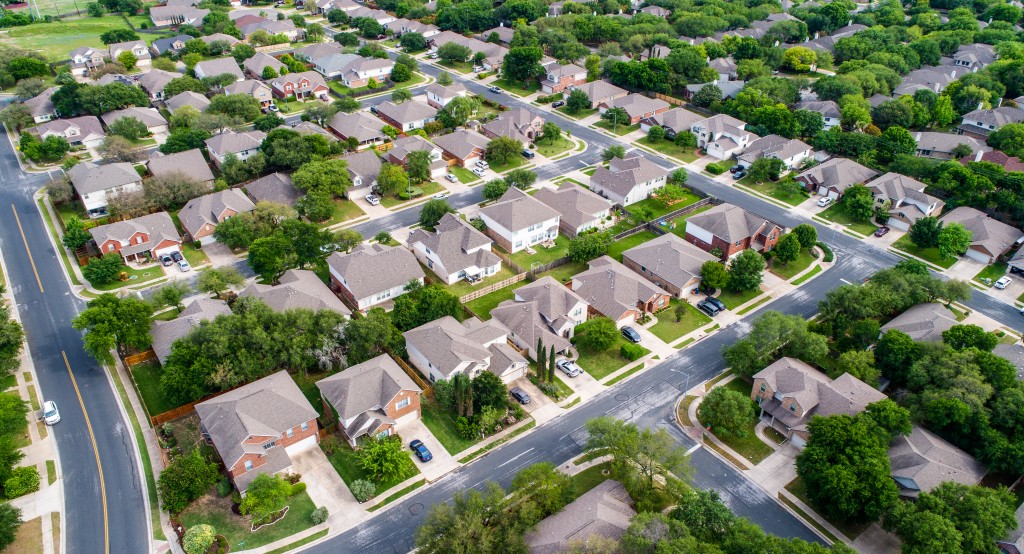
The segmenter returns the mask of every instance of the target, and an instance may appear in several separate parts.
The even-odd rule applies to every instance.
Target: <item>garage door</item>
[[[211,234],[206,236],[199,239],[199,243],[204,246],[211,244],[216,241],[215,237]]]
[[[157,257],[166,254],[170,254],[173,252],[180,252],[180,248],[177,246],[173,246],[171,247],[165,248],[153,251],[153,254]]]
[[[404,424],[418,420],[420,418],[419,411],[415,411],[408,414],[406,414],[396,419],[396,427],[400,427]]]
[[[526,377],[527,367],[523,365],[523,367],[509,372],[502,376],[503,383],[509,384],[514,381]]]
[[[972,249],[968,249],[966,253],[967,257],[976,261],[987,264],[991,262],[990,257],[986,254],[976,250]]]
[[[317,435],[314,434],[298,442],[286,447],[285,450],[287,454],[292,455],[302,452],[316,446],[317,444]]]

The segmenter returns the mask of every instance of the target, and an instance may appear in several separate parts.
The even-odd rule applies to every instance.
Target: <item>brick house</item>
[[[677,297],[683,297],[694,286],[700,282],[701,269],[704,262],[715,260],[712,255],[672,233],[667,234],[624,251],[622,264]]]
[[[441,148],[444,158],[456,160],[458,165],[465,167],[484,159],[489,139],[476,131],[460,128],[448,134],[436,137],[433,140],[436,145]]]
[[[215,241],[213,234],[219,224],[240,213],[252,211],[256,206],[240,188],[231,188],[198,197],[191,200],[180,210],[179,215],[182,226],[191,239],[203,245],[209,244]]]
[[[612,320],[620,328],[635,321],[646,313],[653,313],[670,305],[670,294],[609,256],[603,256],[589,262],[589,269],[572,277],[572,289],[589,304],[590,314],[600,314]]]
[[[748,248],[761,252],[771,250],[783,233],[783,228],[777,224],[737,206],[729,204],[721,204],[703,212],[695,215],[687,220],[685,240],[708,252],[716,248],[722,249],[724,261]]]
[[[563,65],[555,63],[550,65],[546,69],[546,73],[545,78],[541,82],[542,91],[546,94],[560,93],[571,87],[585,84],[587,81],[587,70],[574,64],[569,64]]]
[[[145,255],[155,258],[162,254],[180,250],[181,238],[168,212],[158,212],[136,218],[94,227],[90,232],[101,254],[118,253],[126,261],[134,261]]]
[[[642,119],[648,118],[652,118],[656,115],[669,111],[672,106],[668,103],[657,98],[651,98],[640,94],[632,93],[623,97],[617,98],[607,102],[603,102],[599,107],[599,112],[602,114],[611,109],[620,108],[625,111],[628,117],[628,121],[618,121],[618,125],[632,125],[639,124]]]
[[[306,72],[290,73],[271,80],[271,87],[275,97],[285,99],[293,97],[298,100],[318,99],[328,101],[329,89],[322,75],[314,71],[304,71]]]

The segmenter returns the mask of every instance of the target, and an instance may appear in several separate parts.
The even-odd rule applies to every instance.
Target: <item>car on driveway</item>
[[[174,260],[170,255],[166,254],[162,254],[160,257],[161,264],[165,267],[168,267],[174,264]]]
[[[372,206],[376,206],[380,204],[380,198],[372,194],[365,196],[366,201]]]
[[[175,263],[180,261],[184,259],[184,258],[180,251],[176,250],[174,250],[169,253],[172,259]]]
[[[1001,290],[1006,288],[1012,283],[1012,279],[1008,276],[1003,276],[994,283],[994,287]]]
[[[177,262],[178,269],[182,272],[187,272],[191,270],[191,267],[187,260],[182,259]]]
[[[746,171],[741,170],[733,174],[733,178],[734,180],[738,180],[743,179],[747,175]]]
[[[410,442],[410,447],[418,459],[422,462],[429,462],[432,458],[432,454],[423,443],[421,440],[417,439]]]
[[[487,161],[483,160],[478,160],[475,164],[475,166],[480,168],[483,169],[489,169],[489,164]]]
[[[565,101],[555,101],[557,102],[552,103],[552,108],[557,108],[561,107],[565,105]]]
[[[60,422],[61,418],[56,403],[53,401],[44,401],[43,406],[43,418],[46,425],[53,425]]]
[[[716,306],[706,300],[699,301],[696,305],[696,307],[707,315],[713,317],[717,315],[721,310]]]
[[[280,111],[277,105],[275,104],[270,104],[268,107],[269,111],[273,113],[276,113]]]
[[[833,200],[831,197],[822,197],[816,202],[817,206],[822,207],[826,207],[832,204]]]
[[[728,310],[726,306],[720,299],[713,297],[709,296],[705,298],[705,301],[716,307],[719,311],[723,311]]]
[[[482,177],[485,173],[485,169],[484,169],[480,167],[476,167],[472,169],[472,172],[476,175]]]
[[[524,158],[528,159],[532,159],[535,157],[535,153],[527,149],[523,149],[521,153]]]
[[[445,179],[449,181],[450,182],[454,183],[458,181],[458,179],[456,175],[452,173],[449,173],[445,175]]]
[[[576,377],[582,373],[582,369],[575,363],[567,359],[562,359],[557,361],[556,366],[568,376],[571,377]]]
[[[627,326],[622,328],[621,332],[624,337],[628,340],[634,343],[639,343],[642,339],[639,333],[631,327]]]
[[[510,393],[513,398],[521,404],[525,405],[530,403],[531,399],[529,395],[525,391],[517,387],[510,390]]]
[[[732,173],[736,173],[745,170],[745,168],[742,164],[738,164],[731,167],[729,171]]]
[[[890,230],[891,229],[886,226],[881,226],[874,232],[874,236],[877,237],[881,237],[887,234]]]

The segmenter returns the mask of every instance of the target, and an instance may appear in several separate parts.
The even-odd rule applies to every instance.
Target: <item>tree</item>
[[[153,309],[151,305],[135,297],[120,298],[112,293],[105,293],[90,301],[87,306],[71,323],[74,328],[84,332],[85,349],[99,361],[110,365],[114,361],[110,351],[116,347],[122,354],[126,353],[128,348],[143,349],[151,345],[150,326]]]
[[[1006,536],[1017,525],[1014,516],[1015,497],[1004,487],[994,488],[966,485],[947,480],[929,492],[922,492],[915,503],[899,503],[893,511],[887,515],[883,523],[885,529],[896,533],[904,542],[903,546],[904,552],[987,552],[992,550],[992,544]]]
[[[360,466],[370,474],[378,482],[396,479],[407,471],[410,460],[400,440],[395,437],[375,437],[364,442],[359,453]]]
[[[723,289],[728,285],[729,279],[729,274],[725,265],[718,261],[714,260],[710,260],[703,263],[701,267],[701,288],[708,292],[718,289]]]
[[[136,141],[149,134],[147,126],[135,117],[122,117],[112,123],[108,128],[110,134],[117,135],[131,141]]]
[[[784,265],[788,265],[791,262],[795,261],[799,255],[801,248],[800,240],[792,233],[788,233],[781,237],[773,250],[774,254],[774,260]]]
[[[103,32],[100,36],[100,40],[104,45],[108,45],[116,43],[140,40],[139,35],[133,30],[125,28],[116,28]]]
[[[399,104],[412,99],[412,93],[407,89],[397,89],[392,93],[391,98],[392,102]]]
[[[115,253],[111,253],[100,257],[91,259],[87,265],[82,268],[83,276],[94,285],[101,285],[116,282],[125,266],[119,254]]]
[[[239,511],[244,515],[251,515],[256,523],[268,520],[277,512],[284,508],[291,491],[291,485],[282,478],[266,474],[259,474],[247,487],[246,494],[239,507]]]
[[[450,206],[446,200],[440,199],[433,199],[425,203],[420,213],[419,221],[422,226],[432,230],[445,214],[456,211]]]
[[[437,52],[438,58],[444,62],[453,63],[458,63],[465,62],[473,52],[467,47],[454,42],[450,42],[438,47]]]
[[[334,197],[342,197],[352,185],[347,168],[347,163],[344,159],[315,160],[304,164],[292,174],[292,183],[296,189],[308,192],[320,191]]]
[[[430,180],[430,168],[431,162],[430,153],[423,150],[410,152],[407,156],[405,166],[406,171],[411,180],[415,183],[420,183]]]
[[[809,224],[800,224],[791,231],[797,238],[802,248],[809,249],[815,245],[818,237],[817,232],[815,227]]]
[[[396,83],[402,83],[410,80],[412,76],[412,70],[408,66],[400,64],[395,64],[390,75],[391,80]]]
[[[691,101],[695,106],[707,108],[722,101],[722,90],[716,85],[709,83],[693,94]]]
[[[912,155],[916,152],[917,144],[913,137],[907,129],[897,126],[892,126],[885,130],[878,139],[877,146],[878,158],[880,162],[885,163],[891,162],[897,155],[901,154]]]
[[[540,462],[524,469],[515,475],[511,484],[510,492],[526,497],[544,513],[550,514],[558,512],[575,494],[575,484],[572,479],[549,462]]]
[[[758,181],[777,181],[780,177],[782,172],[785,168],[784,162],[778,158],[770,157],[763,157],[754,161],[749,170],[749,175],[754,179]]]
[[[647,136],[648,141],[653,142],[659,142],[665,138],[665,132],[664,128],[658,125],[653,125],[649,130]]]
[[[160,474],[157,484],[160,499],[163,506],[169,513],[176,514],[188,507],[191,502],[205,494],[219,478],[217,464],[209,462],[202,457],[200,449],[196,448],[189,454],[175,457]]]
[[[487,144],[486,151],[486,160],[496,165],[504,165],[515,159],[522,152],[523,148],[522,142],[508,137],[501,136],[493,139]]]
[[[252,121],[261,114],[260,102],[255,98],[246,94],[224,94],[214,96],[211,101],[209,106],[206,111],[213,114],[222,114],[237,118],[246,121]]]
[[[472,379],[474,409],[479,413],[488,408],[500,409],[503,414],[508,404],[508,394],[505,385],[497,375],[493,373],[484,371]]]
[[[592,104],[590,99],[586,92],[580,89],[573,89],[569,94],[567,98],[565,107],[567,112],[574,115],[586,109],[590,109]]]
[[[969,348],[976,348],[982,351],[991,352],[998,343],[999,339],[995,334],[987,332],[979,326],[971,324],[959,324],[953,326],[947,330],[942,332],[943,342],[951,347],[955,350],[963,350]]]
[[[14,542],[18,528],[22,525],[21,510],[13,506],[8,502],[2,502],[0,505],[0,549],[5,549]]]
[[[248,261],[253,270],[267,281],[276,284],[277,280],[283,272],[294,264],[294,255],[290,253],[290,245],[287,239],[279,235],[272,235],[255,239],[250,245],[248,253]]]
[[[518,168],[510,171],[505,175],[504,180],[509,186],[513,186],[521,190],[526,190],[537,181],[537,174],[527,169]]]
[[[549,144],[553,144],[561,137],[562,131],[558,124],[551,122],[546,122],[543,126],[539,141],[548,143]]]
[[[480,101],[474,98],[462,97],[457,97],[449,101],[438,113],[438,120],[442,123],[445,128],[455,128],[464,125],[473,114],[477,112],[480,106]]]
[[[747,395],[724,387],[715,387],[707,394],[699,407],[698,416],[702,424],[709,428],[712,432],[719,436],[730,437],[745,437],[747,433],[747,428],[756,417],[753,403]]]
[[[409,184],[409,178],[404,168],[400,165],[388,163],[382,163],[377,180],[377,184],[379,192],[384,195],[396,195],[407,188]]]
[[[905,375],[906,370],[921,356],[920,346],[910,337],[901,331],[897,330],[890,330],[883,335],[876,345],[875,352],[876,364],[883,374],[899,385],[904,381],[895,377]]]
[[[133,163],[141,160],[144,154],[127,140],[120,136],[112,135],[106,137],[98,149],[102,157],[108,161]]]
[[[870,351],[860,350],[850,350],[841,354],[837,363],[835,371],[829,373],[831,377],[836,378],[845,373],[849,374],[872,386],[876,386],[880,372],[875,368],[874,361],[874,353]]]
[[[502,75],[508,80],[526,82],[535,79],[545,72],[540,62],[543,57],[543,50],[538,46],[512,47],[505,56],[501,68]]]
[[[182,309],[182,301],[192,289],[185,282],[179,281],[172,281],[159,288],[153,296],[153,301],[155,305],[161,307],[165,306],[174,308],[180,310]]]
[[[612,123],[614,125],[622,124],[623,125],[628,125],[630,120],[628,113],[626,112],[624,108],[617,107],[611,108],[602,113],[600,117],[605,121]]]
[[[583,264],[606,254],[610,245],[613,241],[611,234],[607,232],[599,232],[580,235],[570,241],[567,252],[569,259],[576,263]]]
[[[450,86],[453,81],[451,75],[447,71],[442,71],[437,78],[437,83],[443,86]],[[403,39],[407,35],[403,35]]]
[[[752,329],[746,338],[737,341],[723,349],[723,356],[730,367],[734,369],[738,374],[750,376],[783,356],[793,357],[811,363],[816,363],[828,354],[828,337],[810,331],[807,321],[800,317],[784,315],[778,312],[768,311],[754,320]]]
[[[796,46],[790,48],[785,51],[783,65],[797,72],[806,72],[810,70],[813,65],[817,62],[817,56],[815,52],[808,48],[800,46]]]
[[[27,432],[26,425],[26,416],[29,410],[28,403],[23,400],[15,393],[2,393],[0,396],[0,435],[7,437],[11,437],[17,434]]]
[[[214,528],[207,524],[198,524],[188,528],[182,540],[182,546],[186,554],[205,554],[213,544],[216,539],[216,534]]]
[[[495,179],[484,184],[482,193],[485,199],[490,200],[495,200],[501,197],[509,189],[509,184],[502,179]]]
[[[618,158],[625,158],[625,148],[621,145],[616,144],[603,149],[601,156],[603,161],[609,162],[613,159]]]
[[[766,266],[764,258],[758,253],[751,249],[746,249],[732,259],[729,265],[729,281],[728,288],[738,292],[755,290],[760,286],[763,277],[762,273]]]
[[[172,79],[164,88],[164,97],[169,98],[175,96],[183,92],[189,91],[201,94],[205,94],[208,89],[202,82],[195,78],[187,75]]]
[[[399,45],[407,52],[418,52],[426,49],[427,43],[423,35],[419,33],[404,33],[399,40]]]
[[[355,364],[363,362],[383,353],[385,348],[401,348],[404,343],[401,332],[392,324],[389,315],[381,309],[375,308],[369,311],[365,317],[354,319],[345,326],[344,339],[348,346],[348,363]]]
[[[943,226],[938,235],[938,247],[940,256],[945,259],[954,259],[966,252],[970,245],[974,235],[960,223],[954,222]]]
[[[608,318],[604,317],[596,317],[590,319],[576,327],[574,336],[575,344],[580,347],[586,349],[596,352],[604,351],[610,348],[617,342],[619,335],[618,330],[614,322]]]
[[[2,123],[9,129],[19,131],[24,127],[32,124],[34,119],[28,106],[22,103],[11,103],[0,112],[0,123]]]
[[[1011,123],[1002,126],[997,130],[988,135],[987,144],[1011,156],[1024,156],[1024,124],[1016,123]]]
[[[627,423],[609,416],[604,416],[588,421],[586,426],[589,436],[583,450],[590,452],[598,450],[612,455],[613,473],[624,481],[632,496],[638,499],[638,506],[642,508],[652,502],[656,502],[655,479],[676,479],[677,475],[688,473],[688,457],[668,432],[663,427],[656,430],[638,428],[635,424]]]
[[[129,50],[125,50],[117,56],[117,61],[129,71],[135,68],[138,61],[138,59],[133,52]]]
[[[228,267],[210,268],[199,273],[197,285],[198,290],[220,297],[222,293],[230,287],[240,287],[244,282],[244,278],[234,267],[226,266]]]
[[[911,226],[909,234],[911,241],[917,246],[923,248],[938,247],[939,236],[943,228],[943,223],[933,216],[928,216],[919,219]]]
[[[65,223],[65,230],[62,242],[65,247],[71,250],[76,250],[89,242],[92,238],[91,234],[85,230],[82,220],[73,214]]]
[[[443,554],[455,552],[474,552],[482,554],[497,554],[505,552],[526,552],[522,537],[523,530],[517,529],[520,520],[512,514],[496,518],[490,514],[504,513],[506,505],[506,492],[494,482],[487,482],[485,491],[471,490],[455,496],[452,502],[434,504],[416,533],[416,550],[425,554]]]

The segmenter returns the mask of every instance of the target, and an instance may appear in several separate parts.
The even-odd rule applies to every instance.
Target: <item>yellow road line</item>
[[[23,240],[29,260],[37,281],[41,293],[44,292],[43,286],[32,256],[23,228],[15,208],[13,204],[10,205]]]
[[[109,545],[109,536],[108,511],[104,477],[103,471],[99,455],[98,448],[88,414],[81,394],[72,370],[65,352],[61,351],[64,360],[81,407],[92,445],[97,465],[100,483],[103,513],[104,541],[104,552],[109,554],[110,550]]]

